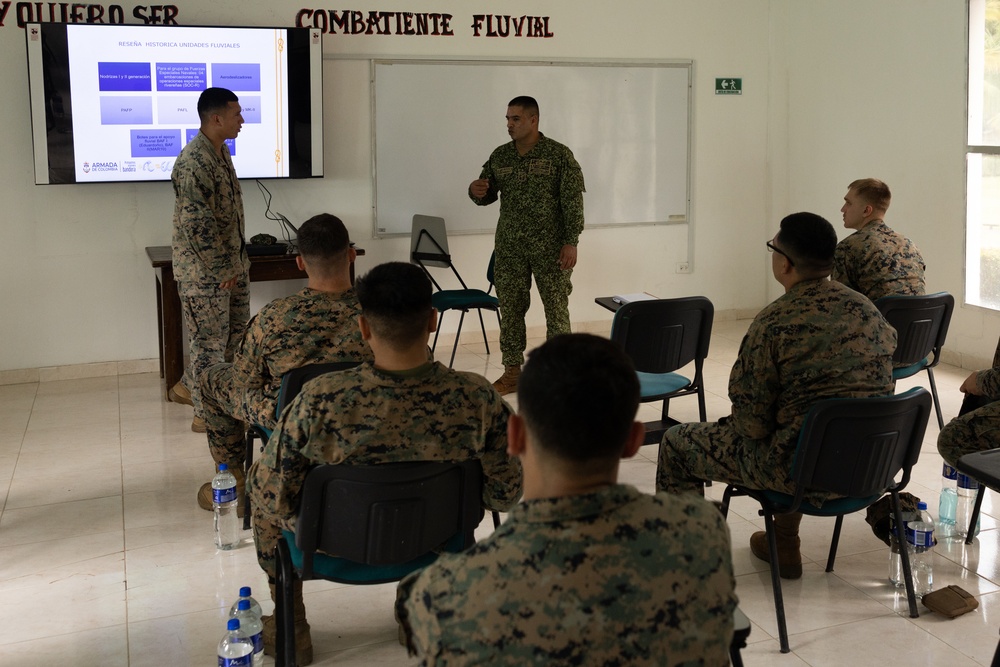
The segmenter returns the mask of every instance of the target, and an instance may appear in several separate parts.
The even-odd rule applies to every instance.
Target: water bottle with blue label
[[[215,541],[218,548],[225,550],[231,549],[238,545],[240,540],[240,527],[237,512],[237,496],[236,479],[228,470],[227,464],[221,463],[218,467],[218,472],[212,480],[213,503],[215,522]]]
[[[934,523],[927,510],[927,504],[921,500],[918,504],[918,520],[909,522],[906,531],[908,545],[910,549],[910,563],[915,595],[921,597],[933,591],[933,563],[931,551],[934,545]]]
[[[250,600],[246,599],[241,599],[237,604],[238,606],[236,618],[240,620],[240,631],[241,635],[247,637],[253,645],[252,662],[253,667],[261,667],[263,664],[263,650],[262,625],[260,617],[251,610]]]
[[[217,653],[218,658],[217,667],[251,667],[252,663],[253,646],[249,639],[241,634],[240,627],[240,619],[228,619],[227,632],[219,643]]]

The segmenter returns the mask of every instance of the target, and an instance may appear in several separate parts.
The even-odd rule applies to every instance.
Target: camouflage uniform
[[[940,432],[937,443],[938,450],[945,461],[954,466],[962,455],[1000,447],[1000,341],[998,341],[992,368],[977,372],[977,384],[985,399],[993,401],[984,406],[952,419]]]
[[[863,294],[873,301],[885,296],[905,296],[925,294],[924,278],[925,264],[919,251],[911,241],[889,227],[881,220],[874,220],[838,243],[834,257],[834,266],[831,278]]]
[[[577,245],[584,225],[583,196],[585,186],[581,168],[569,148],[542,135],[537,144],[522,157],[512,141],[497,148],[483,166],[480,177],[490,181],[489,191],[483,198],[470,197],[477,205],[486,206],[501,198],[500,214],[495,237],[495,282],[502,316],[500,338],[504,366],[521,366],[526,345],[525,315],[529,307],[531,280],[534,276],[545,313],[548,337],[570,332],[568,300],[572,288],[571,279],[572,271],[559,269],[559,258],[562,245]]]
[[[276,421],[275,407],[283,375],[290,370],[309,364],[351,360],[364,361],[373,359],[370,348],[363,340],[356,320],[361,311],[353,289],[337,294],[306,288],[296,294],[276,300],[263,307],[251,321],[231,363],[215,364],[201,375],[202,398],[210,450],[216,463],[242,466],[245,454],[243,446],[244,422],[273,429]]]
[[[198,377],[211,364],[231,360],[249,317],[249,263],[244,240],[244,216],[241,190],[227,146],[223,145],[221,157],[204,133],[199,132],[182,150],[174,166],[171,176],[175,194],[172,240],[172,262],[181,302],[184,321],[188,332],[190,361],[181,381],[191,391],[196,417],[203,414]],[[219,288],[219,284],[237,277],[236,286],[228,290]]]
[[[520,460],[507,455],[506,425],[511,409],[481,375],[451,370],[434,361],[402,374],[379,371],[370,362],[351,370],[324,375],[304,385],[303,390],[283,412],[261,458],[251,468],[246,487],[254,502],[254,534],[259,562],[272,582],[274,577],[274,550],[282,527],[293,530],[303,483],[308,470],[317,463],[373,464],[406,461],[479,459],[484,470],[483,505],[489,510],[506,510],[519,499],[522,488]]]
[[[743,340],[730,377],[729,394],[732,404],[732,415],[719,422],[683,424],[669,429],[661,442],[657,470],[657,489],[676,492],[702,489],[700,480],[712,480],[789,493],[795,490],[789,477],[802,421],[813,403],[831,397],[862,397],[888,395],[894,391],[890,361],[896,345],[896,333],[869,300],[839,283],[823,279],[799,282],[758,314]],[[822,502],[828,495],[817,494],[806,497],[812,502]]]
[[[506,521],[488,538],[461,554],[442,554],[433,565],[402,580],[397,591],[397,613],[410,640],[411,649],[429,665],[717,665],[729,665],[728,650],[733,631],[733,611],[736,606],[729,535],[723,517],[712,505],[692,496],[647,495],[628,485],[615,485],[589,494],[526,501],[512,510]]]

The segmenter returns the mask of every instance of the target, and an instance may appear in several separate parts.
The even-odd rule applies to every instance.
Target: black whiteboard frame
[[[693,116],[693,60],[595,60],[481,59],[398,58],[371,58],[370,63],[372,208],[373,214],[373,238],[387,238],[409,235],[412,213],[441,214],[449,221],[449,231],[452,235],[493,233],[499,212],[498,204],[486,208],[491,211],[490,222],[474,228],[466,228],[453,222],[457,215],[460,224],[467,215],[463,212],[451,216],[449,210],[435,210],[416,201],[410,211],[392,211],[395,215],[389,219],[380,220],[380,200],[380,186],[383,192],[394,190],[391,183],[380,181],[379,158],[379,126],[383,123],[378,100],[378,73],[382,67],[399,65],[406,66],[413,65],[430,66],[445,65],[502,67],[523,66],[550,68],[564,67],[627,68],[672,68],[686,72],[683,137],[685,156],[682,169],[683,175],[683,194],[675,199],[683,199],[683,213],[664,215],[660,213],[650,220],[598,221],[588,214],[587,228],[689,224],[691,217],[691,179]],[[503,143],[502,115],[505,99],[501,96],[495,104],[498,108],[484,119],[477,114],[468,118],[484,128],[487,135],[492,137],[473,163],[464,169],[469,177],[454,184],[456,192],[463,196],[467,184],[479,175],[479,168],[496,146]],[[540,125],[541,132],[546,133],[546,110],[540,98],[542,121]],[[588,191],[593,193],[600,185],[591,178],[587,180]],[[465,198],[470,211],[479,207]],[[457,143],[463,140],[459,133],[453,138]],[[588,178],[588,168],[584,163],[584,175]],[[441,117],[448,118],[444,109]],[[562,137],[553,135],[558,142]],[[585,195],[585,201],[593,195]],[[565,141],[572,148],[571,141]]]

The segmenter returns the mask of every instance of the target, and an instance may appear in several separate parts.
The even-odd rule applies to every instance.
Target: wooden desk
[[[160,376],[164,379],[164,393],[181,379],[184,371],[183,350],[183,327],[179,294],[172,266],[172,251],[170,246],[152,246],[144,248],[156,275],[156,289]],[[255,282],[296,279],[306,279],[308,275],[298,269],[295,259],[297,255],[282,255],[258,256],[250,257],[249,281]],[[364,256],[364,250],[356,248],[358,256]],[[352,263],[351,270],[352,283],[354,278],[354,268]]]

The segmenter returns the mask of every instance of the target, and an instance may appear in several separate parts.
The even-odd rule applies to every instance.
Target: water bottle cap
[[[250,609],[250,601],[247,599],[240,599],[238,602],[237,608],[241,611]]]
[[[251,597],[251,587],[248,586],[240,587],[239,594],[240,597]]]
[[[218,468],[219,472],[222,472],[228,470],[228,465],[224,463],[219,463]]]
[[[227,630],[230,631],[238,630],[240,627],[240,623],[239,619],[234,618],[229,620],[227,626]]]
[[[919,501],[921,502],[918,502],[918,510],[927,510],[927,503],[923,501]]]

